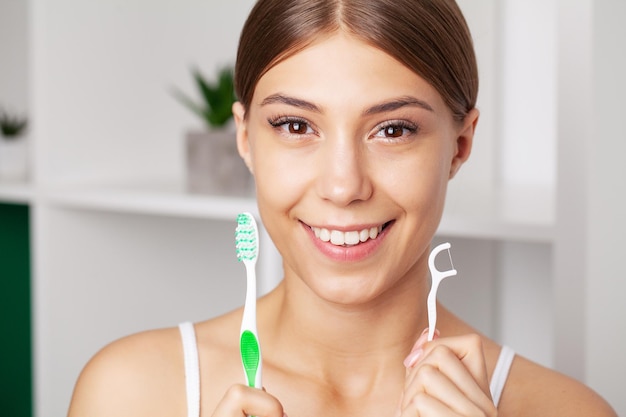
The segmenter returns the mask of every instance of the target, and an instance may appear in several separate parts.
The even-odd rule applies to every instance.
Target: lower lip
[[[388,224],[378,235],[376,239],[369,239],[365,242],[360,243],[356,245],[347,247],[334,245],[329,242],[325,242],[316,237],[311,228],[305,224],[303,224],[304,229],[309,235],[314,245],[322,254],[336,262],[354,262],[361,261],[371,256],[380,247],[392,224]]]

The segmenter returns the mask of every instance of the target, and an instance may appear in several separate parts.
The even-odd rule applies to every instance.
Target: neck
[[[283,364],[296,364],[301,369],[291,369],[333,384],[342,384],[355,387],[354,380],[363,380],[363,390],[371,389],[390,374],[404,378],[403,359],[410,351],[416,339],[427,324],[427,312],[426,299],[429,285],[425,268],[420,268],[421,272],[414,271],[399,281],[391,288],[373,299],[363,303],[346,305],[329,301],[317,295],[297,277],[287,275],[284,281],[261,302],[269,307],[263,331],[267,332],[264,342],[267,346],[265,352],[273,351]],[[349,375],[350,381],[345,379]]]

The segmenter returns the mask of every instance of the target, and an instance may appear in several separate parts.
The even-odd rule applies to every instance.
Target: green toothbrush
[[[261,378],[262,370],[262,363],[260,345],[258,339],[256,324],[256,278],[255,267],[258,256],[258,243],[259,239],[257,226],[254,217],[249,213],[243,213],[238,215],[235,235],[236,239],[236,251],[238,260],[243,262],[246,268],[247,278],[247,288],[240,337],[240,350],[241,358],[247,383],[251,387],[262,388]]]

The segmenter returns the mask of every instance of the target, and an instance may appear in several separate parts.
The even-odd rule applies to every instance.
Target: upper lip
[[[371,228],[376,227],[384,226],[389,223],[389,221],[374,223],[364,223],[354,224],[346,226],[331,225],[327,224],[326,225],[316,224],[312,224],[302,221],[302,223],[310,227],[314,227],[322,229],[341,231],[343,232],[358,231]]]

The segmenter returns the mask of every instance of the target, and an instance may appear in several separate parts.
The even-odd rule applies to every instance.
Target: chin
[[[357,306],[367,304],[373,301],[383,293],[384,289],[376,283],[380,281],[374,277],[366,277],[362,275],[357,277],[344,275],[332,276],[326,275],[321,283],[319,274],[312,282],[307,283],[310,289],[320,298],[331,303],[343,306]]]

